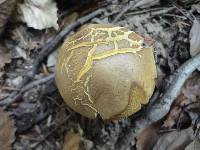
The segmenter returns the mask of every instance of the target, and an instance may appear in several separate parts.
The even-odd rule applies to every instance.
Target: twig
[[[185,20],[188,19],[184,16],[177,15],[173,14],[163,14],[163,16],[172,17],[180,18],[181,19]]]
[[[32,82],[31,82],[21,89],[19,93],[17,94],[15,99],[13,99],[10,101],[0,101],[0,106],[4,105],[8,106],[12,103],[17,101],[22,95],[22,94],[31,89],[35,87],[36,86],[43,84],[49,81],[54,79],[54,74],[51,74],[47,76],[40,79],[36,80]]]
[[[192,23],[195,18],[196,17],[192,15],[194,14],[189,13],[187,10],[181,9],[175,5],[173,6],[176,7],[177,10],[187,18],[188,18]],[[184,13],[184,11],[185,11],[185,12]],[[191,18],[191,16],[192,16],[192,17]]]
[[[145,113],[144,111],[143,115],[137,118],[133,126],[128,132],[124,133],[124,137],[116,144],[116,149],[126,149],[142,129],[153,122],[157,121],[164,117],[168,112],[170,109],[171,105],[173,102],[177,97],[183,85],[192,73],[194,71],[200,66],[200,52],[199,54],[187,61],[178,69],[174,72],[174,74],[170,76],[172,82],[171,83],[167,88],[163,95],[153,104],[148,107],[148,105]]]
[[[112,22],[113,24],[117,22],[127,11],[133,7],[134,7],[135,3],[130,3],[132,4],[129,4],[118,14]]]
[[[47,76],[40,79],[34,81],[28,84],[24,87],[21,89],[21,93],[23,93],[29,90],[30,89],[34,88],[34,87],[45,83],[49,81],[54,79],[54,74],[51,74]]]
[[[143,10],[131,12],[126,14],[128,16],[129,16],[132,15],[130,16],[136,15],[148,13],[150,13],[150,15],[158,15],[168,13],[168,12],[173,10],[175,7],[160,7],[156,8],[146,9]]]
[[[17,129],[17,133],[20,134],[21,134],[29,130],[34,126],[40,123],[46,119],[51,113],[48,109],[47,111],[38,113],[37,114],[36,118],[34,117],[30,119],[32,119],[31,122],[30,122],[24,126],[22,126]],[[18,119],[20,120],[19,117]]]
[[[62,42],[65,37],[74,29],[79,26],[87,22],[98,15],[100,15],[103,11],[103,9],[98,9],[98,10],[91,13],[83,17],[72,23],[66,27],[60,32],[58,34],[53,40],[49,42],[41,48],[41,50],[37,58],[34,63],[33,68],[29,71],[28,76],[24,77],[24,78],[21,84],[16,88],[21,89],[22,89],[24,85],[25,85],[34,77],[37,72],[42,61],[51,53],[55,50],[57,45],[61,42]],[[17,94],[21,92],[14,91],[16,92],[11,93],[11,95],[2,101],[1,100],[0,105],[7,104],[5,105],[10,104],[18,100],[19,99],[21,94]]]
[[[138,9],[136,8],[142,7],[146,5],[152,6],[158,4],[159,2],[159,0],[141,0],[137,2],[135,2],[135,1],[127,5],[115,18],[112,22],[113,24],[117,22],[124,14],[132,8],[134,9],[132,10]]]
[[[72,113],[68,115],[62,122],[57,125],[57,127],[56,127],[49,132],[48,134],[43,137],[43,139],[42,139],[36,144],[31,148],[34,149],[35,149],[43,142],[53,133],[59,129],[65,122],[66,124],[66,121],[70,119],[70,117],[74,114]]]

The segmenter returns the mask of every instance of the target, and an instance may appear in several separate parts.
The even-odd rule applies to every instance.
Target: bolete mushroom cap
[[[117,119],[129,116],[140,110],[143,104],[147,104],[154,90],[156,74],[156,68],[153,53],[153,47],[151,46],[144,47],[145,43],[143,38],[134,32],[122,27],[104,24],[92,24],[83,27],[76,33],[65,41],[60,50],[56,67],[55,77],[57,86],[66,104],[75,111],[86,117],[95,119],[98,114],[105,120]]]

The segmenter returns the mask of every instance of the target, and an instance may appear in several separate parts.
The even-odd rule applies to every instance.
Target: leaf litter
[[[0,148],[3,150],[11,150],[12,148],[11,144],[14,142],[15,138],[15,133],[16,129],[14,125],[14,121],[9,117],[8,113],[4,111],[1,108],[0,110]]]
[[[56,4],[54,0],[25,0],[24,3],[20,4],[19,7],[21,14],[20,19],[23,21],[27,23],[28,27],[32,27],[32,28],[41,30],[44,29],[48,28],[53,27],[58,30],[58,26],[57,21],[58,20],[57,11],[58,10]]]
[[[149,150],[153,148],[155,149],[153,150],[162,150],[171,149],[169,150],[181,149],[185,148],[194,138],[195,140],[194,132],[192,129],[191,124],[197,121],[198,117],[200,113],[199,104],[200,106],[200,76],[196,71],[186,82],[183,87],[180,94],[172,106],[171,110],[170,111],[164,120],[157,121],[157,122],[152,124],[144,129],[140,134],[138,138],[137,145],[140,149],[138,150]],[[182,130],[184,128],[188,128],[184,130]],[[155,138],[150,138],[152,136]],[[193,115],[189,114],[193,113]],[[197,117],[193,117],[193,116],[197,116]],[[192,120],[191,122],[188,120]]]

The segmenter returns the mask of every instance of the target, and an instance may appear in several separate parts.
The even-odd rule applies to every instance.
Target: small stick
[[[72,113],[70,114],[60,123],[53,129],[46,134],[41,140],[32,147],[34,150],[36,148],[43,142],[53,133],[60,128],[63,124],[67,122],[68,119],[69,121],[70,117],[75,113]]]
[[[146,4],[152,3],[152,2],[156,3],[160,2],[158,0],[154,1],[156,0],[141,0],[137,2],[133,2],[127,5],[115,18],[112,22],[112,24],[114,24],[128,11],[132,8],[135,10],[136,9]]]
[[[51,74],[47,76],[40,79],[36,80],[32,82],[31,82],[22,88],[18,94],[17,93],[16,98],[11,101],[0,101],[0,106],[4,105],[8,106],[13,103],[16,102],[20,97],[21,99],[22,94],[31,89],[35,87],[36,86],[43,84],[49,81],[54,79],[54,74]]]
[[[40,79],[34,81],[28,84],[24,87],[21,89],[21,93],[23,93],[35,87],[36,86],[43,84],[49,81],[54,79],[54,74],[50,74],[50,75],[44,77]]]
[[[134,7],[135,3],[131,3],[131,4],[125,7],[121,12],[121,13],[118,14],[112,22],[112,24],[115,24],[127,11],[133,7]]]
[[[143,10],[131,12],[126,14],[128,16],[138,15],[148,13],[151,15],[159,15],[167,13],[176,8],[174,7],[160,7],[156,8],[146,9]]]

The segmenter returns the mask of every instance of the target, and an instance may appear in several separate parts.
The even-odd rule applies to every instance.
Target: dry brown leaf
[[[180,131],[175,131],[164,134],[158,141],[154,147],[153,150],[181,150],[185,148],[192,140],[193,136],[193,132],[192,128],[188,128],[188,129],[183,130],[179,132]]]
[[[11,54],[10,53],[6,48],[1,45],[0,46],[0,73],[2,71],[4,66],[5,66],[6,63],[10,63],[11,61]]]
[[[1,35],[4,29],[4,27],[12,13],[15,7],[16,1],[17,0],[1,0],[0,3],[0,33]]]
[[[198,103],[200,95],[200,75],[198,73],[194,73],[186,82],[183,87],[180,94],[173,105],[167,117],[167,118],[164,123],[163,127],[166,128],[171,128],[177,124],[180,119],[179,117],[182,115],[179,115],[183,112],[182,109],[182,108],[187,106],[189,108],[190,105],[194,103]],[[195,105],[196,107],[198,106],[196,105]]]
[[[63,27],[69,26],[68,25],[76,20],[79,16],[78,12],[74,12],[70,14],[65,16],[64,19],[63,19],[61,24],[60,25],[61,29]]]
[[[152,124],[144,129],[138,136],[136,145],[137,149],[138,150],[152,150],[152,149],[154,145],[157,141],[160,135],[158,133],[160,129],[161,123],[160,121],[157,122]]]
[[[156,82],[156,87],[159,89],[161,89],[163,84],[164,79],[166,75],[161,69],[160,66],[158,66],[156,67],[157,71],[157,75]]]
[[[174,107],[173,107],[172,111],[171,109],[169,114],[168,117],[164,123],[163,127],[168,129],[171,128],[172,128],[177,124],[178,120],[179,117],[182,110],[181,111],[181,107],[176,107],[178,106]]]
[[[186,150],[200,150],[200,141],[196,139],[197,140],[195,140],[188,145],[185,149]]]
[[[192,29],[191,27],[189,38],[190,36],[190,55],[193,56],[194,56],[200,52],[200,41],[199,43],[200,39],[200,25],[199,21],[195,19],[193,22]],[[200,70],[200,66],[199,69],[197,70]]]
[[[32,28],[41,30],[44,29],[48,28],[53,27],[56,29],[58,29],[57,19],[58,21],[57,13],[57,9],[58,11],[56,4],[54,0],[25,0],[24,3],[19,5],[20,11],[22,14],[20,17],[21,20],[27,23],[28,27],[32,27]]]
[[[11,144],[14,142],[15,138],[15,131],[16,131],[13,120],[10,119],[8,114],[1,109],[0,110],[0,149],[3,150],[11,150]]]
[[[79,133],[74,133],[74,131],[70,130],[70,132],[69,130],[65,136],[64,144],[63,149],[64,150],[79,150],[79,146],[81,141],[81,137]]]

